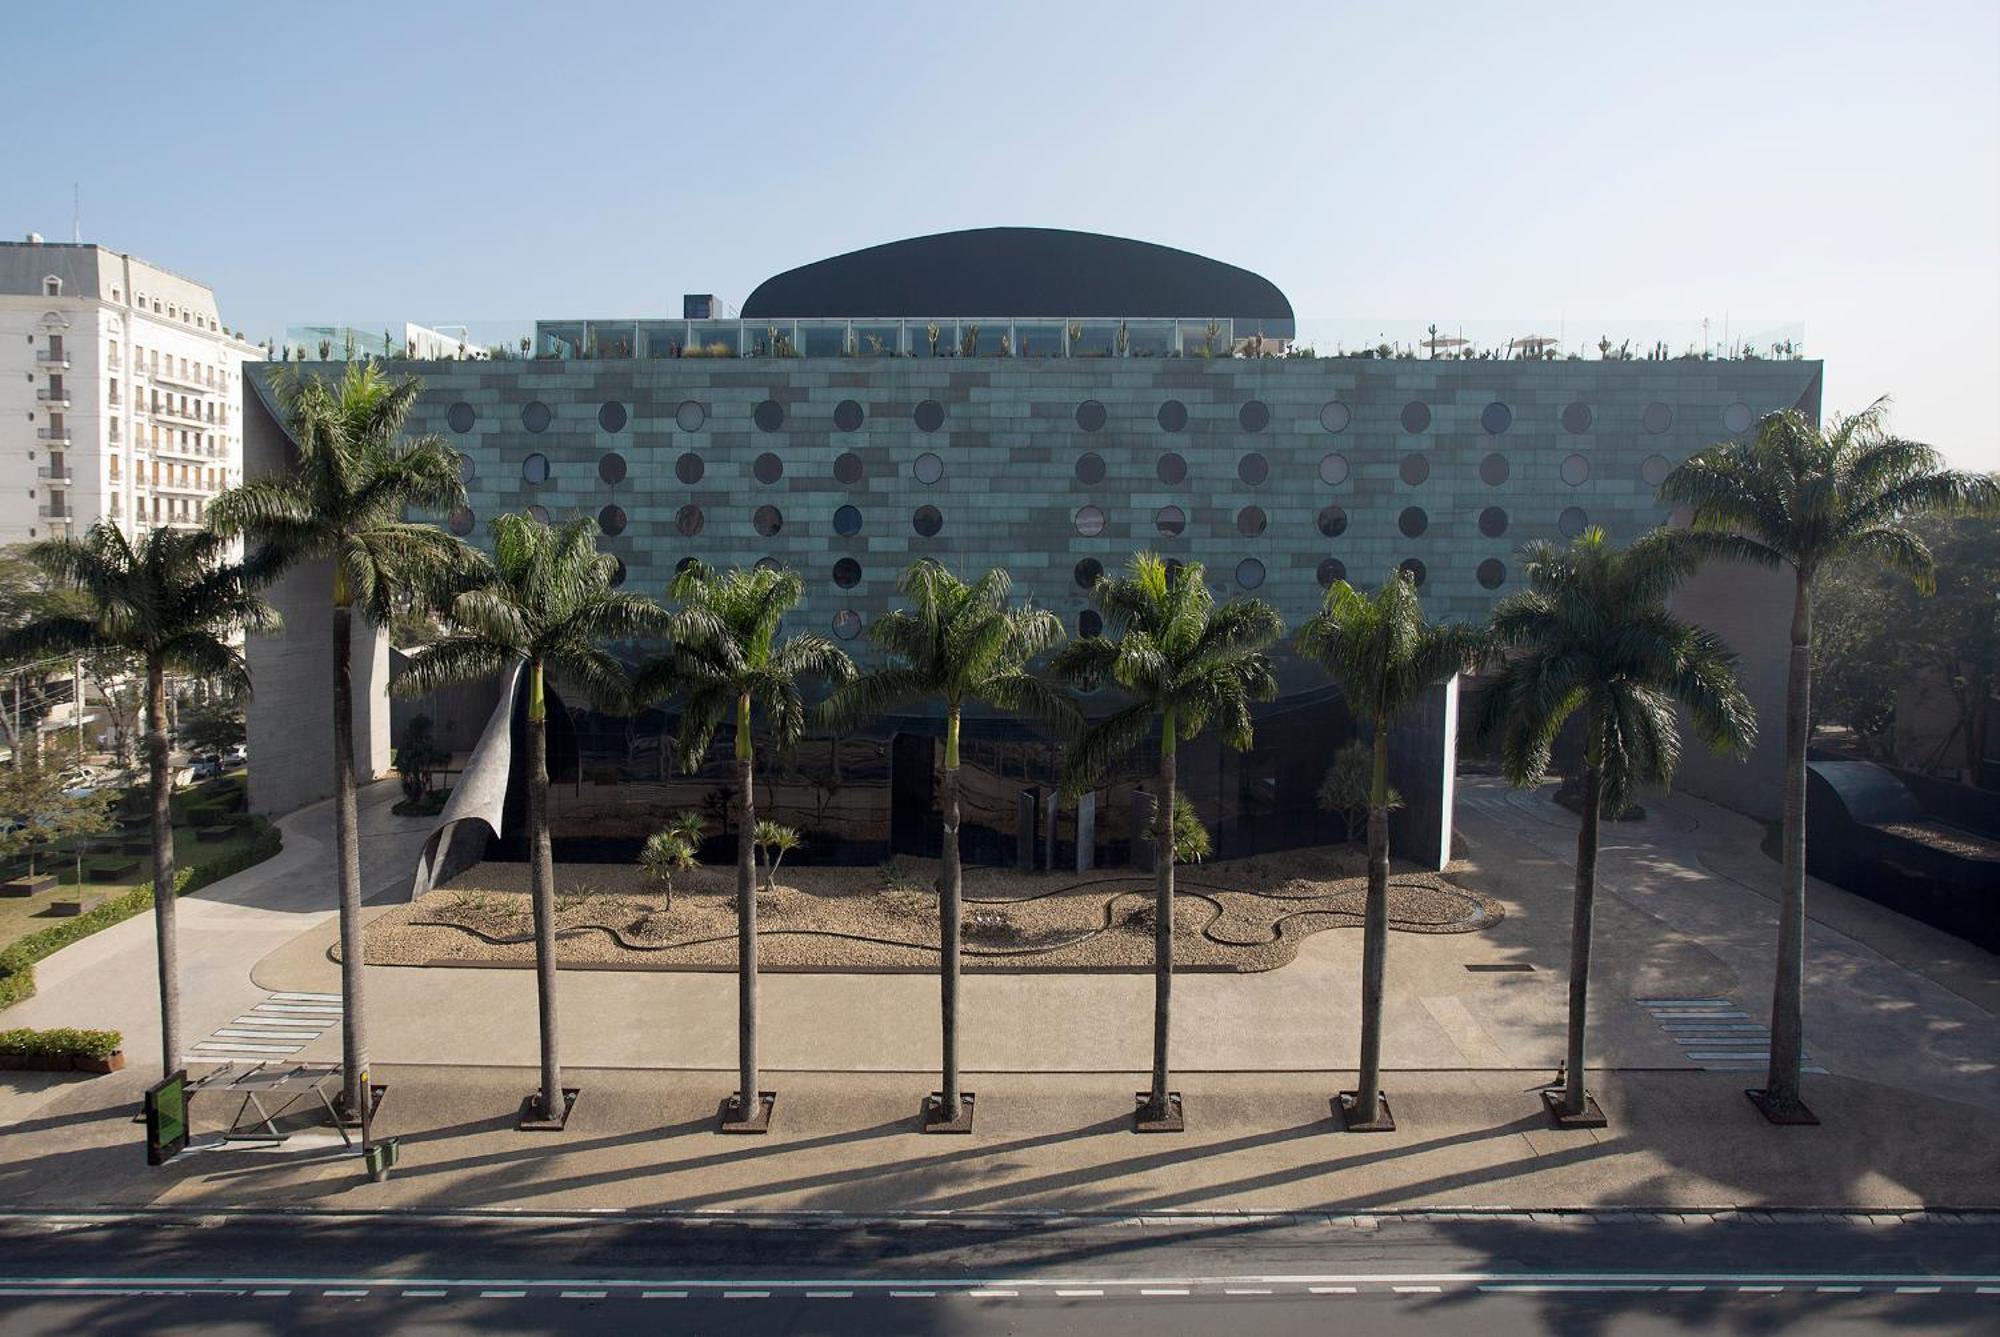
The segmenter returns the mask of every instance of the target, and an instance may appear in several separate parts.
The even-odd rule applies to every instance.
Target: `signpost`
[[[144,1111],[147,1130],[147,1163],[156,1167],[165,1163],[187,1146],[189,1134],[186,1070],[182,1069],[169,1074],[144,1092]]]

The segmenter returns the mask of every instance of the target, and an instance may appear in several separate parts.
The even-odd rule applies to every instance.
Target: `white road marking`
[[[1187,1289],[1173,1288],[1142,1288],[1139,1293],[1143,1296],[1156,1297],[1184,1297],[1190,1293]]]
[[[688,1293],[684,1291],[666,1291],[653,1290],[641,1292],[641,1299],[686,1299]]]
[[[1778,1293],[1784,1291],[1785,1287],[1781,1285],[1739,1285],[1737,1288],[1739,1292],[1750,1293]]]
[[[414,1289],[401,1291],[402,1298],[439,1298],[445,1296],[446,1292],[440,1289]]]
[[[307,1041],[317,1038],[318,1032],[301,1032],[238,1028],[226,1028],[215,1031],[215,1036],[255,1040],[286,1041],[294,1040]]]
[[[1898,1294],[1936,1294],[1940,1293],[1941,1288],[1937,1286],[1897,1286],[1894,1292]]]
[[[1273,1293],[1270,1288],[1225,1288],[1224,1293],[1228,1295],[1269,1295]]]
[[[479,1291],[480,1298],[495,1299],[504,1299],[525,1298],[526,1290],[489,1290]]]
[[[1834,1285],[1820,1285],[1815,1288],[1817,1293],[1840,1294],[1851,1294],[1860,1293],[1862,1288],[1858,1286]]]
[[[808,1290],[805,1298],[814,1299],[853,1299],[853,1292],[846,1290]]]
[[[259,1289],[251,1291],[252,1297],[285,1297],[291,1294],[290,1289]]]
[[[723,1292],[722,1299],[766,1299],[770,1297],[770,1291],[746,1291],[729,1290]]]
[[[969,1296],[975,1298],[1013,1298],[1018,1296],[1020,1292],[1013,1290],[987,1289],[974,1289],[965,1293]],[[1141,1292],[1145,1294],[1152,1292]]]
[[[600,1290],[593,1291],[581,1290],[564,1290],[559,1293],[559,1298],[568,1299],[601,1299],[606,1298],[607,1292]]]
[[[342,997],[338,994],[296,992],[279,992],[269,996],[275,1000],[295,1002],[330,1003],[339,1004]]]
[[[892,1290],[890,1294],[892,1298],[935,1298],[937,1293],[929,1290]]]
[[[370,1292],[365,1289],[329,1289],[322,1292],[323,1296],[330,1298],[358,1298],[368,1296]]]
[[[1391,1289],[1397,1294],[1441,1293],[1443,1287],[1435,1285],[1394,1285]]]
[[[1100,1289],[1059,1289],[1055,1292],[1058,1297],[1071,1298],[1082,1298],[1101,1297],[1105,1293]]]
[[[1349,1295],[1357,1293],[1357,1288],[1352,1286],[1313,1286],[1308,1288],[1312,1294],[1340,1294]]]
[[[298,1052],[299,1045],[284,1045],[262,1044],[239,1041],[229,1042],[203,1042],[196,1044],[195,1049],[199,1051],[238,1053],[288,1054]]]

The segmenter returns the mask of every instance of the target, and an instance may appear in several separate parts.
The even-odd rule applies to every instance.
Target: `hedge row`
[[[20,938],[0,951],[0,1010],[31,997],[35,992],[33,964],[72,943],[153,908],[154,887],[150,880],[86,913]],[[254,837],[248,846],[218,858],[176,870],[175,895],[183,895],[262,862],[281,851],[282,834],[262,817],[253,819]]]
[[[107,1058],[122,1048],[122,1034],[115,1030],[98,1030],[67,1028],[36,1030],[23,1028],[0,1031],[0,1055],[10,1056]]]

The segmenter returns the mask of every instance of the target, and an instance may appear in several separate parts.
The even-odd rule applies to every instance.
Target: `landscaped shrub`
[[[69,1028],[55,1028],[43,1030],[21,1028],[0,1032],[0,1055],[22,1057],[79,1057],[105,1059],[122,1049],[122,1035],[119,1031]]]
[[[0,1010],[34,995],[33,964],[65,946],[152,908],[154,888],[150,880],[86,913],[20,938],[0,951]],[[175,895],[183,895],[266,860],[282,849],[282,834],[262,818],[253,818],[255,834],[250,845],[211,860],[180,869],[175,877]]]

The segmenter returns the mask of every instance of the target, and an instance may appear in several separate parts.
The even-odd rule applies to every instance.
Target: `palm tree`
[[[1342,1096],[1342,1119],[1351,1131],[1390,1131],[1396,1125],[1384,1106],[1380,1085],[1381,1040],[1388,923],[1389,833],[1388,733],[1391,725],[1431,687],[1450,679],[1478,654],[1482,636],[1471,628],[1426,623],[1414,579],[1396,570],[1371,599],[1340,579],[1327,588],[1321,609],[1300,628],[1294,641],[1300,653],[1318,664],[1339,686],[1352,712],[1372,729],[1372,758],[1367,807],[1368,879],[1364,904],[1361,1037],[1357,1091]]]
[[[618,559],[595,550],[596,522],[581,517],[558,529],[524,515],[504,514],[490,524],[494,553],[491,583],[456,595],[446,615],[447,633],[418,652],[394,684],[398,693],[423,694],[453,683],[496,676],[512,663],[523,663],[527,690],[527,773],[530,882],[535,933],[541,1052],[540,1124],[561,1127],[568,1114],[558,1057],[554,877],[549,826],[545,678],[549,674],[576,685],[594,706],[622,710],[629,700],[629,683],[622,665],[599,642],[629,640],[659,626],[664,614],[650,599],[614,588]]]
[[[1240,599],[1216,607],[1199,562],[1171,567],[1156,554],[1141,551],[1130,559],[1124,577],[1101,577],[1090,594],[1113,636],[1081,638],[1066,645],[1054,660],[1054,670],[1087,688],[1109,681],[1129,695],[1130,703],[1086,730],[1065,761],[1063,789],[1079,793],[1158,727],[1160,736],[1155,820],[1155,1003],[1151,1086],[1139,1123],[1178,1127],[1180,1112],[1168,1089],[1173,946],[1174,845],[1177,742],[1190,740],[1214,724],[1231,747],[1242,750],[1252,743],[1251,702],[1274,698],[1278,686],[1265,650],[1284,633],[1277,612],[1259,599]]]
[[[1805,922],[1806,755],[1810,733],[1810,681],[1813,589],[1816,578],[1831,562],[1848,555],[1868,558],[1909,576],[1924,594],[1933,588],[1933,557],[1910,523],[1923,515],[2000,514],[2000,484],[1992,478],[1947,469],[1933,448],[1888,434],[1886,396],[1856,414],[1839,416],[1824,430],[1796,408],[1766,415],[1749,439],[1713,444],[1672,471],[1659,489],[1663,500],[1692,508],[1693,540],[1704,554],[1793,570],[1794,588],[1786,698],[1780,920],[1766,1087],[1751,1096],[1774,1122],[1816,1123],[1801,1101],[1803,969]]]
[[[405,439],[401,432],[422,385],[415,377],[393,383],[371,362],[350,364],[340,381],[282,373],[275,383],[298,460],[289,474],[247,481],[216,499],[210,509],[211,524],[225,535],[246,535],[260,545],[252,565],[271,569],[319,558],[331,564],[334,793],[343,1006],[343,1108],[348,1117],[359,1117],[368,1058],[362,991],[361,897],[351,678],[351,625],[357,606],[373,626],[386,626],[401,605],[433,601],[465,567],[469,549],[436,527],[403,520],[405,510],[450,511],[465,504],[457,455],[436,435]]]
[[[854,676],[852,661],[827,638],[807,632],[779,639],[782,617],[803,598],[803,583],[795,572],[769,568],[732,569],[719,574],[692,562],[674,580],[669,591],[679,605],[668,622],[674,649],[639,676],[638,699],[649,702],[678,691],[683,702],[678,744],[683,767],[698,768],[717,728],[733,717],[738,819],[737,897],[738,901],[739,1084],[726,1125],[762,1132],[767,1123],[760,1087],[757,1053],[757,975],[753,716],[760,710],[773,743],[782,750],[796,742],[807,724],[803,685],[812,678],[843,684]]]
[[[923,559],[904,570],[897,587],[913,606],[887,613],[872,624],[869,638],[895,662],[865,676],[828,701],[827,717],[844,730],[901,702],[936,699],[945,707],[945,740],[941,793],[942,855],[939,883],[942,1088],[926,1112],[927,1124],[956,1126],[964,1121],[958,1053],[962,901],[958,795],[962,714],[966,704],[982,704],[1066,728],[1075,711],[1064,694],[1028,671],[1028,664],[1063,637],[1061,622],[1051,611],[1010,604],[1011,576],[995,568],[969,584],[932,559]]]
[[[176,673],[218,680],[243,690],[250,684],[245,662],[227,640],[237,629],[274,630],[277,616],[253,591],[243,566],[226,562],[227,541],[212,532],[153,527],[134,547],[117,526],[100,520],[80,539],[51,539],[28,548],[28,560],[76,597],[50,608],[0,639],[0,662],[109,650],[142,662],[146,681],[145,710],[151,805],[156,945],[161,1005],[163,1072],[172,1072],[180,1064],[181,1040],[166,675]]]
[[[1668,612],[1666,598],[1699,560],[1678,534],[1657,529],[1621,551],[1593,526],[1565,549],[1540,541],[1523,549],[1527,587],[1496,604],[1488,633],[1494,653],[1504,656],[1472,710],[1472,738],[1482,746],[1497,745],[1504,774],[1517,786],[1537,785],[1546,773],[1557,734],[1576,716],[1583,742],[1583,809],[1577,851],[1572,920],[1567,1056],[1558,1119],[1595,1123],[1584,1084],[1585,1023],[1600,819],[1605,807],[1620,813],[1641,785],[1668,781],[1681,752],[1676,707],[1683,708],[1696,735],[1717,753],[1741,753],[1756,732],[1751,708],[1734,675],[1735,655],[1716,636]]]

